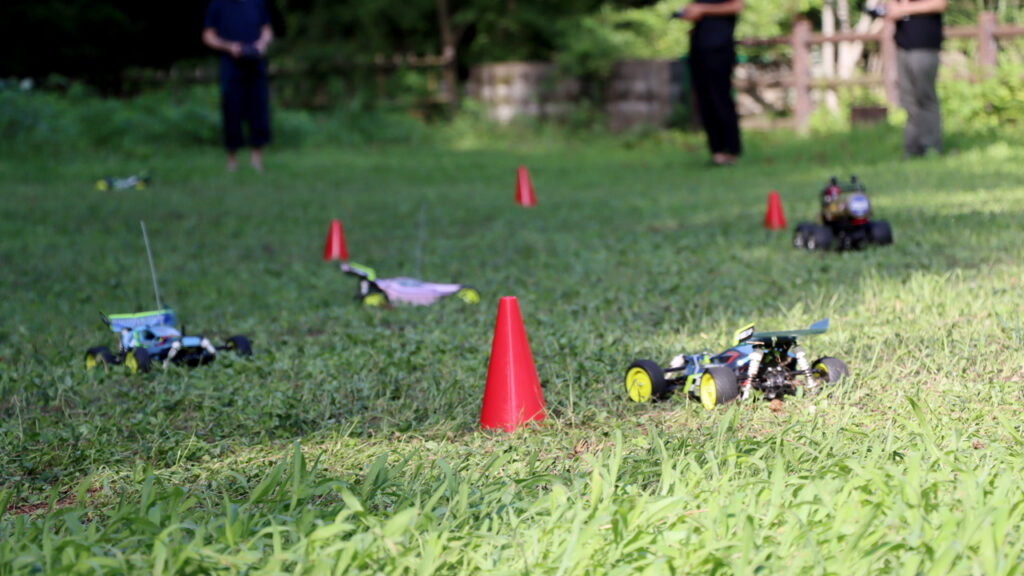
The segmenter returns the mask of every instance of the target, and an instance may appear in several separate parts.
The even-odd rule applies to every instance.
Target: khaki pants
[[[902,49],[898,49],[898,86],[900,102],[908,114],[904,135],[904,151],[907,156],[918,156],[923,154],[930,148],[941,152],[943,148],[940,109],[936,90],[936,80],[939,63],[939,51],[928,49]]]

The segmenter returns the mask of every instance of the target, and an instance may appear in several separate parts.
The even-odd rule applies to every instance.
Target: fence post
[[[995,35],[995,31],[998,23],[996,13],[988,11],[981,11],[978,15],[978,44],[977,57],[979,68],[983,69],[994,67],[998,64],[998,47]]]
[[[879,40],[882,65],[883,88],[887,102],[892,105],[899,105],[898,82],[898,51],[894,36],[895,32],[895,24],[887,19],[880,32]]]
[[[809,45],[809,38],[812,30],[810,21],[804,18],[798,18],[793,24],[791,38],[791,45],[793,53],[793,61],[794,114],[797,130],[802,132],[806,130],[811,113],[810,84],[811,67]]]

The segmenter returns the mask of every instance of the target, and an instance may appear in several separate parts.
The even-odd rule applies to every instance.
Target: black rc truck
[[[810,250],[834,250],[838,251],[858,249],[871,244],[886,245],[893,243],[891,227],[887,221],[871,219],[871,206],[864,187],[856,176],[851,176],[850,183],[841,187],[836,177],[832,176],[828,185],[821,190],[821,209],[817,223],[802,222],[797,225],[793,240],[794,247]]]

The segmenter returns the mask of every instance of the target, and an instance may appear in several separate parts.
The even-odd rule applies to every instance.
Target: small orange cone
[[[536,201],[529,173],[525,166],[519,166],[517,174],[516,202],[523,207],[532,207],[536,205]]]
[[[323,256],[325,261],[337,260],[348,261],[348,254],[341,222],[337,218],[331,221]]]
[[[501,428],[511,433],[521,424],[531,421],[541,422],[546,416],[545,403],[525,331],[515,297],[502,297],[500,301],[480,420],[481,428]]]
[[[767,210],[764,221],[764,226],[769,229],[774,230],[786,228],[786,221],[778,191],[772,190],[769,195],[768,199]]]

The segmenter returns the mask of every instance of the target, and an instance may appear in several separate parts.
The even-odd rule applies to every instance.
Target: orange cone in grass
[[[541,422],[546,416],[545,403],[525,331],[515,297],[503,297],[500,301],[480,421],[482,428],[501,428],[511,433],[522,424],[531,421]]]
[[[517,174],[516,202],[523,207],[532,207],[536,205],[536,201],[529,173],[525,166],[519,166]]]
[[[339,219],[335,219],[331,222],[328,234],[323,257],[325,261],[339,260],[344,261],[348,260],[348,254],[341,223]]]
[[[772,190],[769,195],[768,200],[767,209],[764,221],[764,226],[769,229],[774,230],[782,229],[786,228],[786,221],[778,191]]]

